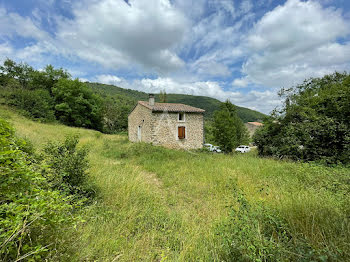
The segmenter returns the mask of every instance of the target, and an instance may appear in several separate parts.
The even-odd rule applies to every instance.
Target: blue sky
[[[0,63],[8,57],[19,62],[24,61],[38,69],[48,64],[67,69],[73,76],[82,80],[112,84],[127,88],[156,93],[163,89],[169,93],[182,93],[215,97],[221,100],[230,99],[233,103],[268,113],[281,102],[276,93],[280,88],[292,86],[310,77],[319,77],[335,71],[350,71],[350,0],[324,0],[312,1],[290,0],[286,1],[278,0],[125,0],[0,0]]]

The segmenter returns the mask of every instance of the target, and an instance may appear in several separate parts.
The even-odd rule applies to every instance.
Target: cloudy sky
[[[38,69],[48,64],[65,68],[75,77],[89,81],[106,83],[147,92],[157,92],[164,90],[169,93],[182,93],[215,97],[221,100],[230,99],[233,103],[268,113],[280,103],[276,93],[280,88],[294,85],[311,76],[319,76],[336,71],[350,71],[350,1],[345,0],[207,0],[24,0],[0,0],[0,63],[7,57],[19,62],[24,61]]]

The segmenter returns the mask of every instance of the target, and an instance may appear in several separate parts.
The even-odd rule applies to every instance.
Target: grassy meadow
[[[135,144],[128,142],[127,135],[106,135],[96,131],[69,127],[58,124],[44,124],[31,121],[4,107],[0,107],[0,117],[8,120],[15,128],[18,135],[31,141],[39,153],[47,141],[62,140],[68,135],[78,134],[80,138],[79,145],[89,147],[89,179],[98,189],[98,197],[94,203],[84,209],[81,214],[85,221],[77,227],[63,232],[62,243],[51,256],[52,261],[350,261],[350,169],[339,167],[330,168],[311,164],[291,162],[257,157],[255,152],[242,155],[232,155],[214,154],[197,151],[189,152],[172,150],[141,143]]]

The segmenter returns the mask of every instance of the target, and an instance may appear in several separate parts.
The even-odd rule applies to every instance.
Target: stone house
[[[203,115],[205,110],[183,104],[167,103],[156,103],[153,95],[151,94],[148,102],[144,101],[139,101],[128,117],[128,132],[129,140],[133,142],[146,142],[158,145],[162,145],[170,148],[187,149],[193,149],[202,148],[204,140],[204,119]]]

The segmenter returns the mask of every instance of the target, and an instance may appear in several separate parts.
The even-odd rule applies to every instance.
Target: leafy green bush
[[[59,231],[66,226],[73,225],[74,221],[71,215],[73,206],[69,202],[69,198],[52,189],[46,179],[41,173],[42,168],[28,153],[32,152],[31,147],[23,140],[19,139],[14,135],[14,131],[6,121],[0,119],[0,261],[15,261],[26,258],[34,260],[42,260],[46,253],[53,248],[59,239]]]
[[[295,160],[320,161],[330,164],[344,163],[345,164],[350,163],[350,76],[347,74],[334,73],[333,75],[328,75],[322,78],[315,78],[308,80],[294,88],[287,90],[282,90],[281,95],[286,97],[284,108],[275,112],[264,122],[264,126],[255,132],[254,141],[258,147],[259,154],[265,156],[271,156],[291,158]]]
[[[44,162],[49,167],[49,171],[46,176],[52,187],[69,195],[78,195],[81,197],[85,197],[89,198],[95,196],[95,189],[87,183],[87,173],[88,165],[87,154],[88,152],[86,148],[77,148],[78,140],[77,136],[67,136],[64,142],[49,142],[44,149]]]

